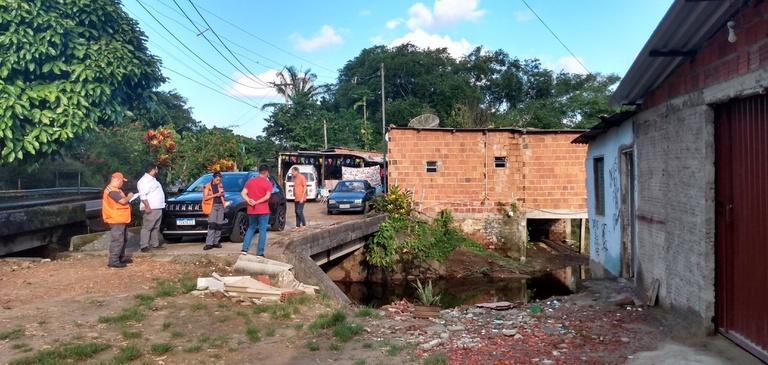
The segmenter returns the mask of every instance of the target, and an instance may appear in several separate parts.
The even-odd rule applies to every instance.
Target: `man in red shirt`
[[[240,194],[248,204],[247,211],[249,218],[249,226],[244,238],[241,254],[245,256],[248,252],[257,225],[259,233],[257,249],[257,256],[264,257],[264,252],[266,241],[266,233],[270,215],[269,202],[273,188],[272,184],[268,178],[269,174],[269,167],[265,164],[259,165],[259,176],[249,179]]]
[[[303,211],[305,203],[307,199],[307,184],[306,179],[300,172],[298,167],[293,166],[291,170],[294,183],[294,202],[296,221],[296,228],[306,227],[306,220]]]

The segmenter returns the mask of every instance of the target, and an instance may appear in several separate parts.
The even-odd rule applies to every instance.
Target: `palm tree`
[[[270,83],[280,95],[285,96],[286,104],[289,102],[294,103],[299,100],[308,101],[312,99],[319,90],[319,87],[315,85],[315,80],[317,79],[317,75],[311,72],[311,69],[307,69],[304,73],[292,66],[287,66],[284,71],[277,73],[278,81]]]

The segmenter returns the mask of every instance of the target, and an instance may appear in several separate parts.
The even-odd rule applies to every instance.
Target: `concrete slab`
[[[731,364],[750,365],[760,365],[762,362],[722,336],[715,336],[702,339],[693,343],[686,344],[669,341],[662,342],[657,350],[637,353],[628,360],[627,364],[638,365],[727,365]]]

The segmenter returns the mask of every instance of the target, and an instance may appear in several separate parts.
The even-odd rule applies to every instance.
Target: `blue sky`
[[[534,11],[591,72],[624,74],[671,4],[673,0],[525,0],[533,12],[520,0],[437,0],[420,2],[415,0],[363,1],[340,0],[328,1],[287,0],[277,1],[239,0],[128,0],[122,0],[124,7],[147,35],[149,50],[163,60],[163,74],[171,79],[161,89],[175,89],[187,99],[195,117],[207,126],[230,127],[238,134],[250,137],[262,135],[268,111],[260,111],[261,104],[284,100],[260,82],[275,81],[275,75],[286,65],[318,74],[317,83],[333,83],[339,69],[363,49],[375,45],[395,45],[409,41],[421,47],[447,47],[453,56],[460,57],[479,44],[490,50],[502,49],[513,57],[540,59],[549,69],[582,73],[586,71],[535,16]],[[217,34],[236,57],[220,44]]]

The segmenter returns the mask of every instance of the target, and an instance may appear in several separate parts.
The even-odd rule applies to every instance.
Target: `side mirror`
[[[183,193],[185,189],[184,187],[180,187],[179,189],[178,187],[177,193],[179,194]]]

